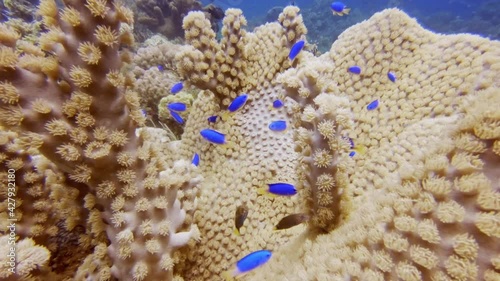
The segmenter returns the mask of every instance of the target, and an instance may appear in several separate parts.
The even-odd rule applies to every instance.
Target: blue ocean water
[[[204,4],[212,3],[224,9],[232,7],[242,9],[249,23],[250,28],[254,27],[269,21],[274,21],[283,7],[292,4],[299,6],[309,32],[307,36],[308,41],[316,43],[321,51],[326,51],[334,40],[347,28],[370,17],[375,13],[386,8],[397,7],[416,19],[425,28],[435,32],[447,34],[456,33],[468,33],[475,34],[492,39],[500,40],[500,0],[369,0],[347,0],[342,2],[351,9],[350,14],[342,17],[333,15],[330,8],[332,1],[324,0],[271,0],[261,1],[239,0],[202,0]]]

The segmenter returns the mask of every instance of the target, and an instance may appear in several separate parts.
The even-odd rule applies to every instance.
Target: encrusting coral
[[[270,263],[249,276],[248,280],[343,280],[347,276],[363,280],[435,280],[498,279],[499,226],[498,217],[499,160],[498,155],[498,116],[490,99],[498,100],[499,43],[470,35],[442,36],[425,30],[398,9],[387,10],[346,31],[325,55],[317,57],[303,51],[291,65],[287,57],[290,46],[305,32],[296,35],[284,29],[293,21],[301,21],[297,8],[287,7],[278,22],[259,27],[251,34],[239,29],[245,21],[238,10],[227,10],[224,22],[222,43],[218,45],[200,14],[192,13],[185,17],[186,39],[192,45],[179,54],[178,70],[192,83],[205,90],[194,103],[182,138],[184,155],[200,154],[200,167],[205,178],[196,218],[201,234],[201,246],[188,250],[187,261],[178,267],[189,280],[210,280],[247,253],[263,248],[275,250]],[[244,92],[248,93],[250,101],[239,111],[211,126],[224,133],[231,146],[215,146],[197,142],[205,117],[219,113],[231,99]],[[297,183],[300,198],[276,198],[272,200],[257,196],[255,188],[277,180]],[[281,232],[272,232],[272,227],[284,216],[298,211],[312,214],[306,233],[301,227]],[[242,202],[249,206],[249,215],[242,229],[242,237],[231,235],[235,210]],[[271,132],[267,127],[273,120],[286,120],[290,130],[281,133]],[[271,109],[272,100],[283,97],[286,110]],[[362,74],[349,73],[348,67],[359,65]],[[366,152],[348,156],[359,147],[364,147]],[[377,109],[366,108],[375,100],[380,101]],[[396,79],[393,83],[387,75],[395,72]],[[235,26],[239,27],[229,33],[223,33]],[[260,46],[268,44],[264,52]]]
[[[471,35],[443,36],[427,31],[398,9],[386,10],[344,32],[328,52],[318,58],[304,50],[291,62],[288,57],[289,49],[307,33],[297,7],[286,7],[277,20],[246,33],[246,21],[240,10],[227,9],[219,43],[202,12],[193,12],[186,16],[183,24],[188,44],[176,56],[177,72],[190,84],[202,89],[191,105],[181,141],[164,142],[165,134],[138,128],[144,120],[136,93],[132,92],[133,78],[119,71],[128,57],[120,54],[118,45],[131,42],[127,34],[118,34],[120,21],[131,21],[131,14],[120,4],[105,0],[66,1],[66,7],[59,13],[53,1],[43,0],[39,9],[49,30],[41,35],[39,42],[19,53],[14,50],[19,35],[9,28],[0,30],[0,67],[0,122],[6,129],[18,132],[17,150],[42,152],[67,178],[85,187],[74,186],[85,200],[83,213],[88,212],[86,229],[93,237],[105,234],[109,241],[92,240],[92,253],[83,260],[75,279],[164,280],[218,280],[221,272],[230,269],[238,259],[255,250],[268,249],[274,252],[269,263],[241,279],[251,280],[499,280],[500,270],[500,179],[500,118],[499,111],[500,43]],[[275,181],[296,184],[298,196],[269,198],[258,194],[257,189]],[[292,213],[307,213],[312,219],[306,224],[280,231],[272,230],[281,218]],[[225,134],[226,144],[216,145],[203,141],[199,131],[209,127]],[[241,237],[233,234],[235,210],[244,203],[248,208],[248,218],[240,229]],[[236,112],[226,113],[228,103],[243,92],[249,95],[247,103]],[[40,257],[41,267],[45,262],[44,244],[35,243],[20,235]],[[271,121],[285,120],[288,128],[282,132],[269,129]],[[198,168],[187,161],[196,153],[201,157]],[[271,106],[277,98],[286,104],[281,109]],[[207,116],[222,115],[215,123],[207,123]],[[356,65],[362,69],[359,75],[347,70]],[[378,108],[366,107],[378,99]]]

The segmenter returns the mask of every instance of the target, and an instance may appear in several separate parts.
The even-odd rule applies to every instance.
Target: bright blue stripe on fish
[[[387,75],[390,81],[394,82],[396,81],[396,77],[395,73],[391,72],[387,72],[389,73]]]
[[[201,136],[207,140],[208,141],[215,144],[224,144],[225,142],[225,135],[219,132],[212,129],[204,129],[200,131]]]
[[[356,74],[360,74],[361,72],[361,68],[358,66],[352,66],[348,68],[349,72]]]
[[[284,105],[282,101],[278,99],[278,100],[273,101],[273,107],[276,108],[280,108]]]
[[[172,103],[167,105],[168,109],[175,111],[185,111],[187,107],[186,108],[186,104],[178,102],[176,103]]]
[[[268,184],[269,188],[269,190],[268,191],[273,194],[287,196],[295,195],[297,192],[294,185],[286,183],[271,183],[273,184]]]
[[[294,60],[299,53],[301,51],[305,44],[305,41],[303,40],[299,40],[301,41],[296,42],[292,47],[289,54],[289,58],[290,60]]]
[[[269,124],[269,129],[273,131],[284,131],[286,129],[287,125],[286,126],[286,121],[282,120],[276,120],[278,121],[274,121]]]
[[[238,271],[241,273],[247,272],[252,270],[266,263],[271,258],[272,254],[272,252],[268,250],[260,250],[251,253],[239,260],[236,265]]]
[[[196,153],[194,153],[192,160],[192,164],[196,166],[200,165],[199,164],[200,159],[198,154]]]
[[[179,92],[183,89],[183,83],[181,82],[177,82],[179,83],[174,84],[171,89],[172,90],[170,90],[172,94],[175,94]]]
[[[237,111],[239,109],[243,106],[244,106],[248,98],[248,95],[246,94],[242,94],[234,99],[228,107],[228,111],[233,112]]]
[[[371,103],[367,105],[367,110],[373,110],[377,108],[379,104],[378,98],[377,100],[372,101]]]
[[[180,124],[183,124],[184,122],[183,118],[176,112],[171,110],[169,111],[171,115],[176,122]]]
[[[339,12],[340,13],[345,9],[346,5],[344,3],[340,2],[334,2],[332,3],[331,4],[331,9],[335,11],[335,12]]]

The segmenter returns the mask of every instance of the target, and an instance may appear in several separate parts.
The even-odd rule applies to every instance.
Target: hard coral
[[[80,197],[85,199],[82,207],[88,211],[86,230],[96,236],[106,235],[110,242],[107,252],[109,260],[102,256],[103,251],[94,249],[94,254],[103,262],[97,273],[91,272],[95,276],[104,280],[112,276],[121,280],[136,280],[169,278],[173,276],[171,255],[173,250],[188,243],[198,231],[191,223],[195,207],[196,185],[201,180],[195,167],[186,161],[180,160],[168,165],[158,157],[158,149],[148,142],[147,131],[135,132],[145,121],[140,111],[137,94],[132,91],[133,78],[121,71],[122,64],[128,61],[125,44],[130,43],[130,35],[120,30],[120,23],[131,23],[133,19],[129,10],[118,2],[99,0],[78,1],[74,0],[65,1],[64,9],[59,10],[54,0],[42,0],[38,12],[42,17],[47,31],[41,34],[36,45],[21,52],[14,51],[18,36],[9,30],[2,30],[0,38],[2,56],[0,88],[1,92],[0,123],[4,128],[19,132],[18,149],[42,154],[55,164],[71,181],[76,182]],[[52,257],[64,258],[68,253],[68,248],[51,251]],[[68,241],[68,245],[74,242],[73,235],[62,233],[60,238]],[[188,192],[179,197],[178,192]],[[24,183],[19,188],[27,188]]]

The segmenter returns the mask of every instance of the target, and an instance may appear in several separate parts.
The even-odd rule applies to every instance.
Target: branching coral
[[[147,131],[136,134],[136,129],[145,122],[140,110],[137,94],[130,90],[134,79],[121,71],[122,64],[129,59],[124,46],[131,43],[130,34],[120,32],[121,22],[131,23],[133,19],[130,11],[118,2],[97,0],[79,1],[65,1],[65,7],[59,11],[54,0],[45,0],[40,3],[38,13],[42,16],[47,32],[41,34],[38,43],[32,47],[40,52],[15,52],[14,47],[19,36],[14,32],[2,30],[0,70],[2,74],[0,89],[2,96],[0,110],[0,124],[6,128],[19,132],[19,147],[29,151],[38,151],[51,161],[73,181],[85,186],[78,189],[85,202],[83,207],[88,210],[87,229],[95,236],[106,235],[111,243],[107,250],[111,263],[100,268],[99,278],[106,279],[112,276],[121,280],[138,280],[164,278],[172,278],[171,252],[196,237],[196,227],[191,225],[197,191],[196,186],[201,179],[197,174],[197,169],[187,161],[179,160],[167,166],[158,156],[157,148],[147,141]]]

